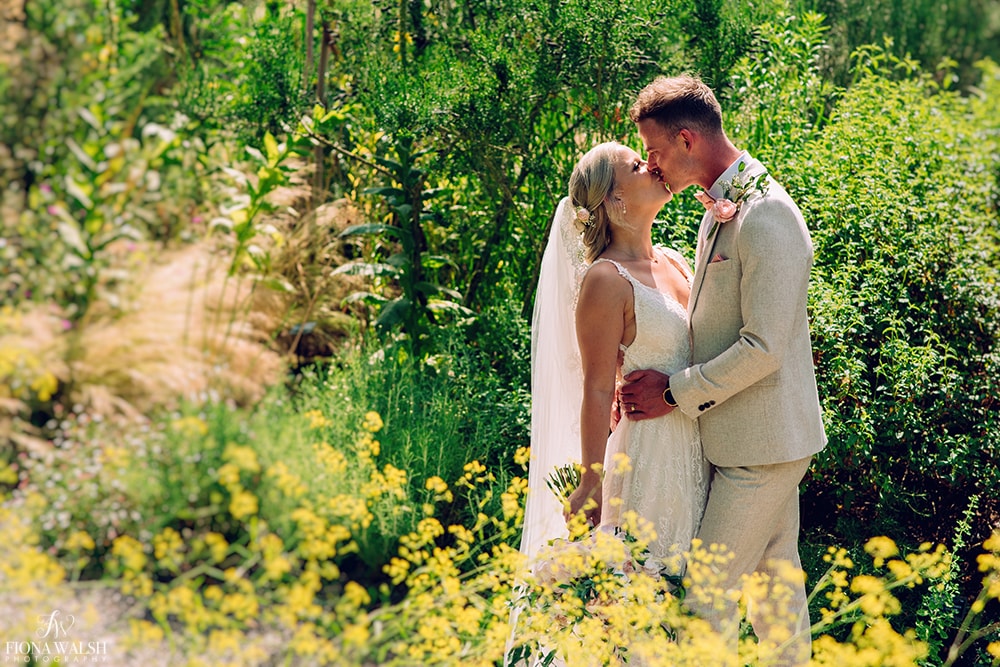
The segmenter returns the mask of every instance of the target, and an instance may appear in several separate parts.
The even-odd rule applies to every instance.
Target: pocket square
[[[723,255],[717,252],[712,258],[710,262],[710,263],[714,263],[726,261],[728,259]]]

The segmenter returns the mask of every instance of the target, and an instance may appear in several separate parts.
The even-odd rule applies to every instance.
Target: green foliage
[[[811,297],[813,338],[830,445],[817,459],[820,473],[841,504],[849,507],[855,497],[874,503],[882,520],[913,528],[911,516],[934,516],[942,494],[949,499],[980,490],[995,501],[998,486],[996,409],[998,284],[995,230],[985,194],[996,186],[990,155],[996,140],[985,117],[973,120],[968,101],[918,75],[898,82],[872,72],[844,93],[829,126],[783,169],[784,180],[803,208],[817,250]]]
[[[120,15],[106,24],[94,20],[99,10],[88,2],[28,5],[22,65],[0,76],[11,87],[0,106],[5,121],[0,153],[13,157],[0,163],[7,185],[4,195],[9,207],[2,219],[6,265],[1,278],[3,299],[49,301],[65,308],[70,320],[82,319],[102,288],[106,293],[113,288],[107,269],[115,241],[132,237],[167,242],[187,230],[189,208],[202,197],[198,160],[205,147],[196,137],[185,137],[185,118],[177,117],[155,93],[163,78],[161,34],[132,32]]]
[[[800,13],[811,11],[825,15],[831,28],[828,48],[824,53],[824,70],[829,78],[839,85],[846,85],[854,74],[849,57],[858,48],[868,44],[887,45],[890,52],[898,58],[912,58],[929,71],[948,59],[959,65],[955,71],[941,72],[939,80],[943,82],[955,75],[965,85],[973,85],[979,76],[974,63],[985,57],[1000,61],[1000,6],[990,0],[968,0],[964,2],[941,3],[930,0],[895,0],[891,2],[870,2],[866,0],[797,0],[790,4],[793,11]]]
[[[753,2],[745,0],[734,1],[716,0],[686,0],[678,4],[681,14],[680,33],[686,37],[687,62],[692,64],[692,71],[714,89],[722,100],[729,97],[727,87],[732,69],[740,60],[746,58],[748,51],[752,54],[759,39],[758,31],[774,14],[783,11],[785,3],[779,1]]]
[[[301,16],[296,13],[282,14],[268,12],[264,19],[255,24],[252,38],[244,54],[240,76],[241,86],[233,111],[238,123],[245,127],[244,134],[246,139],[252,141],[261,137],[268,132],[276,135],[292,125],[305,108],[310,99],[303,86],[303,69],[304,49],[301,37],[303,33]]]
[[[819,66],[827,30],[821,15],[807,14],[800,17],[777,16],[771,21],[757,26],[758,36],[749,52],[741,57],[731,70],[729,79],[731,104],[724,107],[727,121],[727,132],[738,145],[747,145],[779,170],[786,157],[802,151],[805,142],[812,138],[822,129],[837,91],[830,83],[822,78]]]
[[[916,620],[915,628],[920,638],[928,644],[932,655],[944,655],[947,647],[961,626],[962,596],[960,579],[962,570],[961,558],[955,555],[962,552],[967,548],[974,518],[979,502],[979,495],[972,495],[963,515],[954,527],[954,534],[949,549],[953,555],[949,565],[949,570],[937,586],[930,587],[921,600],[919,607],[915,612]]]
[[[465,305],[477,309],[497,298],[510,298],[507,280],[513,281],[514,296],[529,302],[535,276],[518,269],[543,246],[545,226],[564,188],[568,172],[584,146],[599,138],[632,134],[620,106],[671,54],[671,8],[616,0],[562,3],[558,6],[539,0],[523,0],[501,6],[488,3],[450,8],[440,5],[418,17],[389,11],[375,15],[359,6],[345,9],[341,18],[343,51],[331,69],[351,74],[351,98],[374,115],[373,124],[392,136],[406,134],[414,138],[414,152],[433,147],[434,157],[426,165],[428,190],[440,187],[443,180],[465,180],[464,187],[439,223],[446,228],[450,244],[442,249],[459,269],[453,287],[464,295]]]
[[[260,238],[268,233],[277,234],[274,228],[262,220],[262,214],[273,211],[274,207],[268,198],[274,190],[286,182],[289,169],[287,162],[295,151],[286,143],[280,143],[268,132],[263,137],[263,150],[250,146],[245,147],[252,166],[257,166],[251,176],[233,168],[226,170],[234,182],[227,201],[223,204],[220,211],[224,215],[211,220],[213,230],[221,230],[232,236],[232,255],[228,271],[229,276],[237,275],[240,269],[250,267],[258,277],[266,277],[270,271],[270,257]]]
[[[392,298],[370,292],[354,293],[347,301],[365,300],[369,304],[379,306],[379,314],[373,322],[377,330],[384,334],[399,327],[417,358],[422,358],[427,349],[429,326],[438,322],[440,315],[450,313],[466,318],[473,313],[459,304],[462,295],[440,285],[435,279],[436,269],[449,266],[448,257],[429,255],[423,224],[434,219],[434,212],[425,207],[426,202],[436,196],[449,194],[445,189],[424,190],[426,172],[416,165],[428,151],[413,152],[413,138],[404,135],[392,142],[395,159],[385,156],[374,157],[381,170],[390,180],[390,185],[367,189],[363,193],[383,198],[389,210],[386,224],[354,226],[343,231],[341,237],[360,235],[384,235],[387,240],[399,242],[399,252],[393,252],[394,245],[381,245],[372,261],[360,260],[337,267],[335,273],[361,274],[373,278],[376,284],[382,279],[390,280],[400,291],[399,296]]]
[[[298,415],[312,411],[328,417],[319,431],[325,443],[349,442],[368,411],[380,414],[385,426],[378,435],[380,462],[408,472],[406,487],[410,496],[400,503],[400,510],[378,512],[370,528],[358,537],[359,559],[349,565],[377,578],[389,552],[393,550],[400,536],[414,529],[422,517],[420,505],[427,480],[437,476],[450,484],[461,476],[467,463],[476,459],[497,476],[497,484],[507,484],[510,452],[526,443],[528,395],[522,388],[506,385],[490,369],[490,361],[483,351],[458,345],[441,344],[445,352],[431,357],[422,365],[413,365],[403,347],[346,356],[337,366],[305,373],[297,386],[297,400],[274,408],[265,420],[274,434],[259,444],[265,460],[284,461],[292,471],[307,477],[312,466],[311,453],[302,448],[288,448],[289,438],[283,433],[283,423],[294,425]],[[499,512],[499,495],[462,497],[458,490],[455,502],[439,518],[443,521],[466,521],[480,512]],[[314,492],[333,496],[335,488],[344,491],[342,480],[335,476],[312,481]]]

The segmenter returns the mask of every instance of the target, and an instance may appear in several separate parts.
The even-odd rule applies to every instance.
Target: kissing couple
[[[755,614],[768,600],[747,599],[749,618],[760,645],[775,648],[770,665],[806,665],[811,655],[807,598],[799,554],[799,486],[813,457],[826,443],[813,365],[807,310],[808,281],[814,255],[810,235],[798,206],[762,164],[734,145],[723,129],[721,108],[712,90],[695,77],[659,77],[641,91],[630,110],[646,157],[614,141],[593,147],[578,161],[570,177],[568,195],[558,204],[542,263],[532,325],[532,430],[529,483],[521,550],[530,560],[555,539],[567,537],[566,519],[582,511],[598,530],[621,528],[625,513],[635,513],[656,530],[648,551],[652,558],[676,563],[695,544],[716,545],[731,555],[719,574],[724,590],[738,590],[744,577],[758,572],[791,588],[788,615]],[[691,186],[706,209],[700,223],[693,270],[680,252],[652,244],[651,229],[662,206]],[[735,664],[740,618],[734,595],[720,602],[688,589],[685,604],[719,633],[719,664]],[[553,472],[571,463],[582,466],[578,485],[564,502],[545,487]]]

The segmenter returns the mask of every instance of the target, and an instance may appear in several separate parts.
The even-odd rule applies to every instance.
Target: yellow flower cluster
[[[296,427],[310,432],[306,466],[290,459],[271,464],[250,445],[226,444],[216,478],[221,487],[211,515],[165,526],[149,536],[117,535],[103,557],[105,570],[151,619],[130,622],[131,647],[168,642],[186,653],[176,664],[249,665],[286,663],[345,666],[419,664],[493,666],[508,652],[524,661],[552,654],[571,665],[628,664],[717,665],[719,638],[705,622],[691,615],[678,593],[677,581],[643,568],[645,550],[656,534],[648,523],[627,514],[627,540],[591,530],[581,515],[570,520],[569,538],[531,568],[514,548],[528,483],[520,476],[500,485],[493,470],[478,460],[467,463],[456,480],[435,476],[416,484],[407,471],[380,460],[380,445],[373,435],[385,427],[378,413],[367,413],[356,437],[340,447],[321,440],[332,420],[315,410]],[[864,546],[874,569],[859,575],[847,550],[832,547],[824,558],[830,568],[813,587],[825,606],[814,628],[814,666],[915,666],[928,659],[928,648],[912,630],[896,630],[888,620],[902,608],[893,591],[939,582],[951,572],[951,555],[943,547],[926,544],[905,556],[891,539],[875,536]],[[719,575],[732,556],[721,547],[695,542],[687,555],[683,588],[689,600],[730,605],[753,599],[755,613],[780,621],[789,613],[790,580],[802,573],[777,570],[773,577],[749,576],[733,591]],[[0,503],[0,591],[25,596],[66,579],[65,569],[41,551],[30,527]],[[389,526],[406,525],[383,572],[383,584],[350,577],[372,536]],[[984,542],[979,562],[984,587],[970,613],[978,614],[1000,596],[1000,530]],[[62,547],[78,568],[101,552],[91,534],[78,530],[68,533]],[[751,638],[740,643],[743,664],[766,665],[773,646],[757,645]],[[204,420],[187,418],[172,425],[195,438],[208,436]],[[456,498],[472,511],[467,524],[448,524]],[[516,465],[526,465],[530,452],[522,447],[514,455]],[[1000,642],[991,643],[987,651],[1000,665]],[[966,639],[986,637],[969,622]],[[121,456],[122,467],[136,466],[129,456]],[[667,570],[681,571],[680,556]],[[507,646],[514,626],[517,645]],[[45,503],[40,495],[25,502]]]

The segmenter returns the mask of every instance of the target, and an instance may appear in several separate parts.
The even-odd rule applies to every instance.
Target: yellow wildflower
[[[179,532],[168,526],[153,538],[154,557],[155,557],[159,566],[172,571],[177,571],[183,560],[182,554],[183,546],[183,542]]]
[[[92,537],[86,532],[81,530],[73,533],[68,537],[65,544],[65,548],[70,552],[85,551],[93,551],[96,545]]]
[[[249,492],[244,490],[240,490],[233,494],[229,507],[230,514],[236,519],[240,520],[248,516],[256,514],[258,510],[258,502],[256,496]]]
[[[317,461],[330,473],[337,474],[345,472],[348,467],[347,457],[341,452],[335,449],[328,444],[324,442],[314,445],[314,449]]]
[[[239,446],[231,443],[227,445],[223,453],[223,458],[227,461],[232,463],[240,470],[255,473],[260,471],[260,466],[256,452],[252,448],[245,446]]]
[[[894,559],[888,562],[888,570],[892,573],[896,580],[903,580],[913,575],[913,568],[907,563],[898,559]]]
[[[333,422],[327,419],[320,410],[309,410],[303,416],[310,422],[310,429],[317,429],[325,427],[332,424]]]
[[[882,567],[886,559],[899,554],[898,548],[894,541],[887,537],[883,536],[878,536],[870,539],[865,545],[865,551],[873,557],[875,567]]]
[[[830,563],[834,567],[849,569],[853,568],[853,563],[845,548],[840,548],[830,546],[823,558],[824,561]]]
[[[366,645],[370,637],[369,629],[366,625],[356,624],[349,624],[343,630],[341,636],[345,644],[360,647]]]
[[[230,487],[239,484],[240,480],[240,471],[238,466],[234,463],[227,463],[222,465],[217,472],[219,482],[226,487]]]
[[[379,413],[374,411],[370,411],[366,413],[362,427],[366,430],[372,433],[376,433],[382,429],[384,425]]]
[[[229,545],[224,536],[215,532],[210,532],[204,535],[204,543],[208,548],[210,553],[210,557],[213,563],[218,563],[225,559],[229,550]]]
[[[524,467],[528,465],[530,458],[530,447],[519,447],[514,454],[514,462],[518,465]]]
[[[17,484],[18,480],[18,474],[16,469],[10,464],[0,462],[0,484],[13,485]]]
[[[366,589],[355,581],[350,581],[344,586],[343,597],[346,602],[355,608],[360,608],[370,603],[371,599]]]
[[[37,396],[39,400],[44,402],[50,400],[52,396],[58,389],[59,382],[55,375],[48,371],[44,371],[33,379],[30,386]]]
[[[291,498],[298,498],[306,494],[307,489],[299,477],[289,471],[287,466],[282,462],[278,462],[269,468],[267,474],[276,480],[277,487],[282,493]]]
[[[175,420],[171,425],[173,429],[179,433],[186,435],[190,437],[203,436],[207,434],[209,429],[207,423],[201,418],[194,416],[188,416]]]
[[[143,550],[143,545],[132,537],[124,535],[115,539],[112,545],[112,554],[118,557],[124,568],[131,571],[136,572],[143,570],[147,562],[147,558]]]

